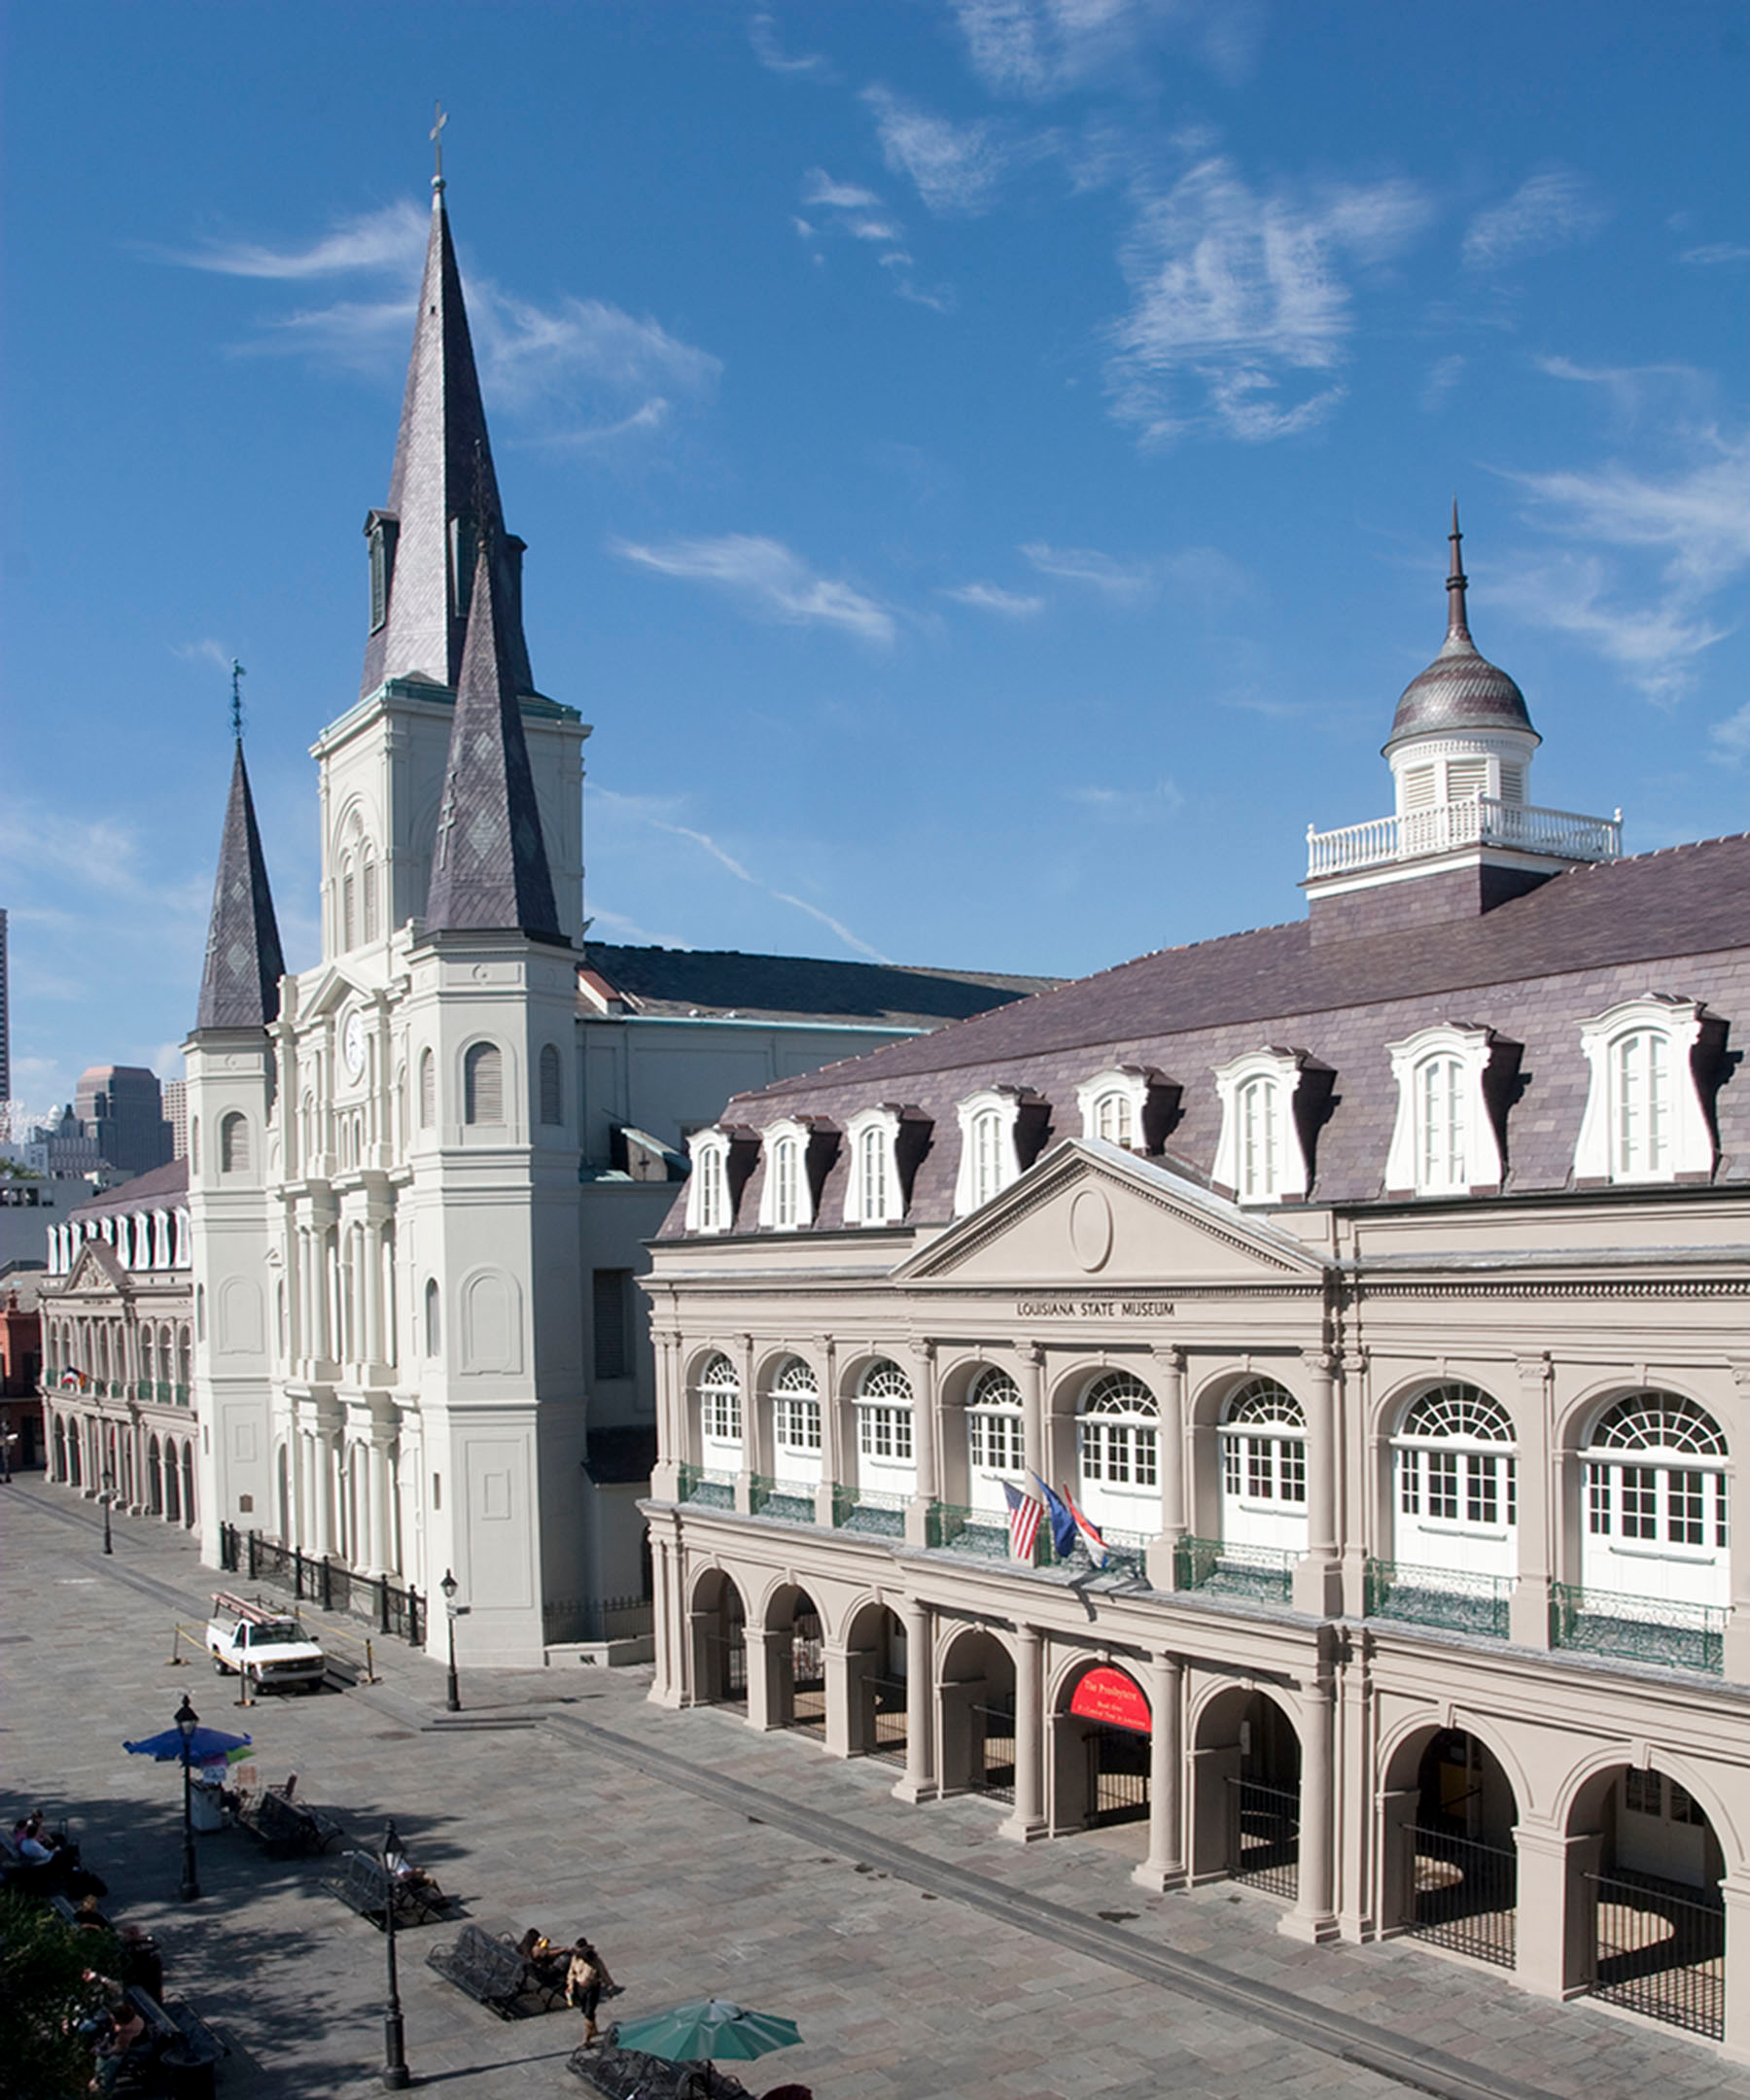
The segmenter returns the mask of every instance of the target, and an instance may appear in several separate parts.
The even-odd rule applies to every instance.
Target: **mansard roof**
[[[636,1014],[664,1018],[718,1018],[931,1029],[1029,998],[1063,982],[1055,978],[796,957],[589,943],[583,961],[596,995]]]
[[[277,1018],[284,962],[240,737],[236,744],[231,784],[224,826],[195,1030],[262,1028]]]
[[[1099,1068],[1127,1063],[1154,1066],[1179,1091],[1178,1117],[1165,1137],[1166,1163],[1195,1179],[1209,1180],[1220,1128],[1214,1068],[1270,1042],[1302,1045],[1336,1076],[1314,1145],[1312,1202],[1322,1204],[1380,1200],[1397,1096],[1386,1046],[1434,1022],[1464,1022],[1522,1046],[1519,1099],[1509,1112],[1506,1194],[1566,1188],[1589,1081],[1578,1023],[1619,1001],[1657,990],[1703,1001],[1730,1026],[1750,1027],[1750,832],[1569,870],[1472,920],[1386,929],[1315,944],[1307,921],[1162,951],[1022,1001],[733,1101],[722,1120],[761,1128],[787,1114],[843,1118],[882,1100],[918,1103],[935,1122],[931,1145],[918,1170],[909,1215],[939,1222],[952,1212],[958,1147],[955,1102],[994,1083],[1031,1087],[1052,1106],[1042,1146],[1076,1132],[1075,1087]],[[1728,1077],[1718,1093],[1719,1181],[1750,1181],[1750,1087]],[[844,1147],[816,1207],[823,1224],[843,1216]],[[741,1217],[756,1216],[759,1168],[741,1199]]]
[[[177,1208],[187,1200],[189,1185],[189,1162],[185,1156],[124,1181],[73,1208],[67,1214],[68,1222],[108,1215]]]

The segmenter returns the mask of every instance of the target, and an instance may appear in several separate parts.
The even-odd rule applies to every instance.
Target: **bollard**
[[[366,1672],[366,1683],[374,1684],[378,1681],[374,1672],[373,1653],[371,1640],[368,1637],[365,1643],[367,1667]]]
[[[168,1661],[168,1666],[186,1666],[185,1660],[180,1653],[180,1641],[183,1629],[180,1624],[173,1626],[172,1646],[172,1654]]]

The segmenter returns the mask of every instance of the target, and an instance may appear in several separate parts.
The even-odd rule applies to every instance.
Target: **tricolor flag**
[[[1075,1528],[1079,1533],[1093,1563],[1097,1568],[1103,1567],[1109,1556],[1109,1551],[1099,1529],[1069,1496],[1067,1487],[1064,1491],[1064,1499]]]
[[[1041,1513],[1040,1503],[1005,1480],[1002,1485],[1008,1508],[1008,1528],[1011,1557],[1031,1565]]]
[[[1059,1558],[1067,1558],[1072,1551],[1077,1537],[1076,1522],[1065,1500],[1056,1495],[1035,1472],[1032,1476],[1038,1485],[1050,1521],[1053,1543]]]

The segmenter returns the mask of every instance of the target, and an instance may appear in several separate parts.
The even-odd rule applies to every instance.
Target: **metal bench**
[[[594,2092],[610,2100],[754,2100],[749,2089],[732,2076],[701,2062],[673,2062],[637,2050],[618,2047],[612,2042],[578,2048],[568,2059],[568,2069]]]
[[[215,2065],[229,2052],[228,2048],[184,2001],[161,2003],[139,1985],[128,1985],[125,1996],[139,2013],[152,2040],[152,2073],[131,2080],[135,2087],[163,2094],[166,2100],[210,2100],[215,2091]]]
[[[346,1836],[340,1822],[290,1797],[289,1789],[268,1788],[244,1802],[238,1812],[238,1822],[260,1839],[271,1854],[278,1857],[319,1855]]]
[[[467,1925],[451,1947],[432,1949],[427,1958],[428,1965],[452,1984],[507,2020],[547,2012],[565,2005],[564,1976],[550,1982],[523,1958],[509,1938],[494,1937],[475,1925]]]
[[[355,1851],[345,1857],[344,1872],[325,1877],[325,1885],[347,1906],[381,1931],[385,1922],[387,1875],[380,1861],[370,1853]],[[418,1885],[398,1877],[393,1886],[394,1916],[398,1930],[437,1922],[446,1913],[448,1899],[433,1884]]]

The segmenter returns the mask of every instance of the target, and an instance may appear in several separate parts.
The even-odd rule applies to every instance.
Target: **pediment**
[[[333,964],[324,969],[308,996],[299,1001],[298,1018],[300,1022],[311,1022],[332,1014],[352,998],[369,998],[372,990]]]
[[[67,1293],[95,1290],[113,1290],[124,1287],[128,1274],[109,1241],[93,1240],[82,1242],[62,1290]]]
[[[936,1279],[997,1287],[1208,1285],[1310,1282],[1323,1276],[1322,1258],[1290,1234],[1158,1166],[1098,1139],[1071,1138],[1054,1147],[1006,1192],[937,1238],[895,1274],[905,1280]]]

